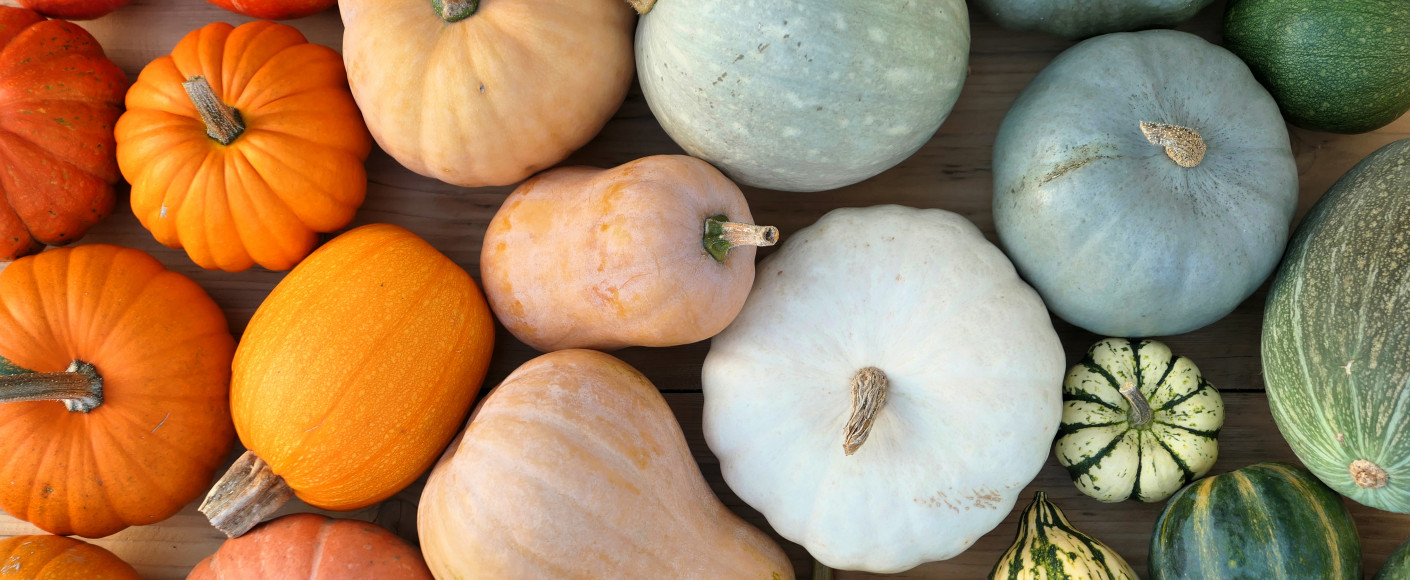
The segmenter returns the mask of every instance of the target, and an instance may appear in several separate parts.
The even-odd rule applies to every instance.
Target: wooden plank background
[[[779,226],[785,237],[834,208],[889,203],[950,209],[975,222],[992,239],[990,150],[999,123],[1015,96],[1057,53],[1073,44],[1050,36],[1001,31],[981,16],[972,15],[971,75],[950,118],[931,141],[908,161],[869,181],[835,191],[803,194],[744,189],[758,222]],[[1193,358],[1225,396],[1228,414],[1215,474],[1266,460],[1296,461],[1270,417],[1260,373],[1258,347],[1264,291],[1259,292],[1224,320],[1198,331],[1166,339],[1176,352]],[[477,274],[480,242],[488,222],[512,187],[463,189],[416,175],[375,149],[367,164],[370,183],[366,202],[353,225],[386,221],[418,233],[473,274]],[[1016,515],[1037,488],[1047,491],[1077,525],[1117,549],[1144,577],[1149,536],[1161,505],[1100,503],[1080,495],[1051,458],[1005,522],[962,555],[888,578],[983,578],[1016,531]],[[215,20],[238,24],[249,20],[196,0],[138,0],[108,17],[81,24],[94,33],[111,56],[133,79],[147,62],[168,52],[185,33]],[[699,370],[708,346],[703,343],[668,349],[629,349],[616,353],[655,381],[675,411],[706,478],[725,503],[760,528],[770,530],[761,516],[738,500],[722,482],[717,463],[702,440]],[[257,270],[234,274],[199,270],[181,252],[157,245],[131,214],[123,188],[117,213],[82,239],[141,248],[200,283],[223,306],[237,337],[260,302],[284,274]],[[192,506],[163,523],[129,529],[96,542],[121,555],[149,579],[182,578],[192,565],[215,550],[223,539]],[[1345,137],[1290,128],[1301,177],[1300,216],[1346,169],[1383,144],[1410,136],[1410,115],[1375,133]],[[564,163],[608,167],[648,155],[680,152],[655,121],[636,87],[613,119],[596,139]],[[1348,502],[1361,533],[1367,577],[1410,532],[1410,516],[1382,512]],[[383,504],[340,516],[376,521],[415,542],[415,512],[420,482]],[[487,385],[495,384],[519,364],[537,354],[501,330]],[[292,22],[314,42],[340,49],[342,28],[336,9]],[[1181,28],[1217,42],[1224,1],[1219,1]],[[1072,363],[1097,337],[1055,320]],[[802,547],[780,540],[803,578],[812,572],[811,561]],[[0,536],[39,532],[28,524],[0,514]],[[882,576],[838,571],[834,578],[856,580]],[[296,501],[284,511],[317,511]]]

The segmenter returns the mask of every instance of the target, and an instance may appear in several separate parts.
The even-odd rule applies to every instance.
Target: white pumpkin
[[[760,264],[751,296],[731,326],[714,338],[703,368],[704,434],[732,491],[765,516],[779,534],[804,546],[819,562],[833,568],[889,573],[960,554],[1009,514],[1018,494],[1043,465],[1061,416],[1062,348],[1040,297],[1018,277],[1010,261],[967,220],[950,212],[891,206],[835,210],[796,234]]]

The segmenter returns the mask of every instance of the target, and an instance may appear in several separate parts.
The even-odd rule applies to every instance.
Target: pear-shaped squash
[[[794,577],[789,561],[772,540],[734,515],[716,498],[701,475],[676,419],[657,389],[635,369],[610,355],[588,350],[563,350],[535,358],[518,368],[480,404],[459,440],[454,442],[429,477],[418,509],[418,530],[427,561],[438,578],[700,578],[781,580]]]
[[[987,580],[1139,580],[1131,566],[1119,555],[1100,541],[1076,529],[1057,506],[1048,501],[1045,492],[1038,491],[1020,516],[1019,528],[1013,543],[1001,557],[989,575]]]

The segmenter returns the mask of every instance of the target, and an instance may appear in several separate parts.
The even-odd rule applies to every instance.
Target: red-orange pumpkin
[[[128,110],[116,124],[119,166],[132,186],[131,201],[134,214],[162,245],[184,249],[202,268],[240,271],[257,264],[271,270],[289,269],[314,249],[318,234],[346,227],[364,198],[367,183],[364,165],[372,141],[350,92],[340,55],[332,49],[311,43],[294,27],[268,22],[253,22],[238,27],[216,22],[186,35],[169,56],[155,59],[143,71],[127,96]]]
[[[241,537],[227,540],[216,553],[201,561],[188,576],[186,580],[327,580],[344,579],[409,580],[431,580],[432,576],[419,550],[377,525],[356,520],[334,519],[315,514],[302,513],[288,515],[262,524]]]
[[[92,226],[108,216],[114,205],[113,184],[120,178],[114,156],[114,124],[120,115],[128,78],[105,54],[93,36],[73,23],[46,19],[31,10],[0,6],[0,260],[10,260],[40,250],[44,244],[65,244],[78,239]]]
[[[96,244],[51,250],[13,262],[0,273],[0,376],[0,420],[0,509],[55,534],[101,537],[133,525],[156,523],[172,515],[207,489],[215,470],[223,463],[234,437],[227,396],[234,342],[222,311],[198,285],[138,250]]]
[[[0,578],[14,580],[142,580],[137,572],[128,564],[104,548],[81,541],[61,536],[47,535],[28,535],[8,538],[0,541]]]

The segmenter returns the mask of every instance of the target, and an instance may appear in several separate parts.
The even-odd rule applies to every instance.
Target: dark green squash
[[[1330,488],[1366,506],[1401,513],[1410,513],[1410,395],[1410,138],[1385,146],[1360,162],[1327,191],[1301,222],[1268,294],[1262,334],[1262,362],[1270,408],[1281,433],[1306,467]]]
[[[1410,539],[1403,543],[1389,556],[1372,580],[1410,580]]]
[[[1403,0],[1231,0],[1224,18],[1224,46],[1242,58],[1279,103],[1287,120],[1306,129],[1343,133],[1363,133],[1385,126],[1410,110],[1410,3]]]
[[[1302,580],[1361,580],[1361,551],[1356,529],[1340,497],[1301,468],[1281,463],[1259,463],[1236,471],[1206,478],[1186,487],[1170,499],[1157,522],[1151,542],[1149,565],[1149,580]]]

